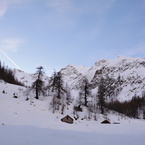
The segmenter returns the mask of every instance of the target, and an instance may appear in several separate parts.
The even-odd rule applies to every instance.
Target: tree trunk
[[[36,95],[35,98],[38,99],[39,99],[38,93],[38,89],[36,85],[36,93],[35,91]]]

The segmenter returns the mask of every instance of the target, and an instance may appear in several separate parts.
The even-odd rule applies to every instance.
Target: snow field
[[[97,131],[93,133],[87,132],[83,132],[67,130],[59,130],[44,128],[40,128],[29,126],[12,126],[6,125],[0,126],[0,144],[3,145],[69,145],[107,145],[144,145],[145,140],[144,135],[145,133],[143,123],[140,127],[140,125],[135,125],[135,127],[132,123],[132,125],[103,125],[96,125],[98,126],[98,130]]]
[[[113,114],[109,116],[111,123],[115,122],[119,122],[121,124],[99,124],[103,119],[101,115],[97,121],[90,121],[82,120],[74,121],[74,124],[67,124],[60,121],[60,119],[65,115],[57,114],[53,114],[49,109],[49,103],[51,98],[49,96],[43,100],[37,100],[33,99],[25,102],[25,96],[21,96],[20,98],[13,98],[9,91],[7,94],[1,94],[0,97],[0,139],[0,145],[69,145],[112,145],[144,145],[145,139],[144,137],[145,133],[145,120],[135,120],[127,118],[117,117]],[[72,116],[72,114],[69,115]]]

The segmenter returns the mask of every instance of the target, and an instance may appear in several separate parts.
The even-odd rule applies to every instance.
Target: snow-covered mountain
[[[35,74],[30,74],[20,70],[16,69],[14,69],[14,75],[16,79],[23,83],[26,87],[30,87],[35,80],[36,78]],[[45,74],[43,78],[43,82],[44,81],[48,84],[49,77]]]
[[[113,60],[109,60],[103,59],[96,62],[92,67],[80,66],[69,65],[65,67],[60,70],[62,77],[64,81],[64,86],[66,86],[66,82],[70,89],[71,93],[74,99],[78,97],[79,95],[80,89],[82,85],[82,81],[86,78],[87,78],[90,85],[90,89],[92,93],[92,95],[96,95],[102,78],[105,80],[104,83],[106,91],[106,98],[107,96],[109,100],[113,100],[112,99],[121,101],[130,100],[136,95],[137,96],[142,97],[142,94],[145,94],[145,59],[139,58],[118,57]],[[9,84],[2,81],[0,81],[1,89],[0,88],[1,93],[6,92],[4,93],[9,93],[12,97],[14,93],[18,96],[22,96],[22,93],[26,95],[27,90],[32,84],[35,80],[35,74],[29,74],[19,70],[14,69],[14,75],[17,80],[21,82],[26,86],[22,87],[14,85],[9,85]],[[44,74],[43,81],[45,81],[45,86],[47,86],[50,78]],[[32,94],[33,98],[35,94],[32,93],[30,96],[30,98]]]
[[[70,88],[71,88],[72,92],[79,92],[82,82],[82,80],[86,77],[91,85],[91,89],[96,91],[92,91],[95,93],[96,92],[97,94],[97,89],[100,83],[101,78],[103,77],[106,81],[107,82],[111,77],[112,81],[109,83],[105,85],[108,85],[108,90],[110,86],[110,88],[114,88],[114,92],[112,93],[110,97],[113,97],[121,101],[130,100],[134,95],[141,96],[145,91],[145,59],[139,58],[132,58],[120,56],[112,60],[110,60],[102,59],[98,61],[91,67],[81,66],[69,65],[61,69],[60,71],[62,75],[64,82],[67,83]],[[14,69],[14,73],[16,78],[26,86],[28,87],[31,86],[32,82],[34,82],[34,74],[29,74],[19,70]],[[49,77],[45,75],[43,79],[45,81],[46,85],[48,85]],[[74,96],[77,97],[78,93],[75,93]]]
[[[77,86],[77,85],[84,76],[86,76],[86,75],[90,68],[89,67],[81,66],[77,66],[70,65],[66,66],[65,68],[63,68],[60,70],[64,81],[66,83],[70,86],[71,89],[75,89],[75,88],[79,90],[80,86]]]
[[[117,94],[117,99],[121,100],[119,101],[130,100],[134,95],[141,96],[142,96],[142,92],[143,94],[145,90],[145,59],[137,58],[131,58],[120,56],[113,60],[109,60],[103,59],[96,62],[92,67],[78,66],[69,65],[64,68],[60,69],[64,79],[64,81],[68,83],[72,90],[79,90],[81,85],[81,81],[82,81],[84,77],[86,77],[92,85],[92,89],[97,89],[98,86],[102,77],[107,81],[108,77],[114,80],[113,84],[108,84],[110,85],[114,85],[115,89],[114,91],[119,90],[120,90]],[[119,87],[118,85],[117,85],[119,82],[120,81]]]
[[[122,145],[122,144],[126,145],[130,144],[139,145],[137,144],[143,145],[145,141],[144,135],[145,133],[145,124],[144,120],[133,119],[119,113],[111,111],[104,115],[97,113],[97,118],[94,122],[94,119],[87,119],[91,114],[87,108],[82,108],[85,110],[82,112],[77,112],[79,117],[76,121],[74,118],[73,107],[73,103],[69,105],[66,109],[63,114],[59,113],[54,114],[50,108],[50,103],[53,97],[53,96],[46,97],[42,97],[42,99],[34,99],[34,94],[29,94],[29,101],[27,98],[26,92],[27,90],[35,80],[34,76],[36,75],[26,73],[19,70],[14,70],[15,77],[27,87],[20,86],[7,83],[0,79],[0,144],[4,145],[8,145],[12,144],[19,145],[19,144],[24,145],[37,145],[41,144],[45,145],[48,144],[55,145],[62,144],[64,145],[69,143],[72,145],[76,144],[85,145],[89,144],[92,145],[96,144],[96,143],[104,145],[108,144],[111,145]],[[119,57],[113,60],[100,60],[96,62],[93,66],[89,68],[84,66],[77,66],[69,65],[64,68],[60,70],[62,74],[64,80],[71,88],[72,93],[75,92],[79,92],[82,80],[86,77],[91,85],[91,88],[94,92],[97,91],[101,78],[103,77],[109,85],[107,87],[109,88],[115,85],[114,90],[115,91],[119,90],[118,95],[114,96],[121,100],[129,100],[134,94],[138,95],[142,95],[145,89],[145,60],[140,58],[131,58]],[[68,124],[61,122],[61,119],[68,114],[74,119],[74,124]],[[100,123],[105,119],[108,119],[112,124],[106,126]],[[49,79],[48,76],[44,76],[43,80],[44,80],[47,86]],[[72,94],[73,96],[77,94]],[[110,82],[107,80],[111,80]]]

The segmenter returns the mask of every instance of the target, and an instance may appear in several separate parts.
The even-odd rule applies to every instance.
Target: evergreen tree
[[[143,112],[143,119],[145,119],[145,109]]]
[[[100,81],[100,83],[98,87],[97,98],[98,96],[98,106],[100,107],[101,113],[102,114],[104,114],[105,98],[105,90],[106,92],[105,85],[105,81],[103,77],[102,77]]]
[[[48,87],[49,91],[55,92],[55,95],[53,92],[53,97],[51,103],[50,102],[50,106],[52,109],[54,114],[55,111],[59,111],[60,109],[62,115],[63,113],[65,108],[66,102],[66,97],[67,97],[69,96],[65,95],[66,91],[64,88],[64,83],[63,81],[61,72],[54,72],[54,73],[49,82],[49,86]]]
[[[45,95],[44,86],[44,81],[42,79],[44,74],[43,69],[43,67],[41,66],[36,68],[38,69],[37,70],[35,74],[35,78],[36,78],[35,82],[33,82],[31,89],[33,89],[35,92],[35,98],[38,99],[39,99],[40,94],[41,94]]]
[[[24,86],[24,84],[23,84],[16,79],[14,75],[14,71],[13,71],[7,67],[1,64],[1,60],[0,63],[0,79],[5,81],[5,82],[17,85]]]
[[[90,97],[91,96],[90,85],[87,78],[85,76],[82,82],[81,87],[80,95],[84,97],[84,104],[87,108],[88,104],[88,97]]]
[[[50,78],[49,85],[48,87],[50,92],[51,89],[52,92],[56,92],[56,94],[57,98],[61,99],[61,96],[67,91],[64,89],[64,85],[63,87],[64,83],[62,77],[62,76],[61,72],[56,72],[58,73],[54,72],[53,76]]]
[[[56,79],[56,87],[55,85],[57,92],[57,98],[61,99],[61,95],[62,95],[66,92],[63,85],[64,83],[62,79],[62,75],[61,72],[58,72],[55,79]]]
[[[54,71],[54,72],[51,78],[50,77],[48,88],[50,92],[50,89],[53,93],[55,91],[56,87],[56,74],[57,74],[55,70]]]

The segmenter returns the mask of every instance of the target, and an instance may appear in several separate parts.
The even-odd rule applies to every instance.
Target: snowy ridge
[[[134,95],[141,96],[142,96],[142,92],[143,94],[145,90],[145,59],[139,58],[133,58],[121,56],[118,56],[118,57],[112,60],[110,60],[102,59],[98,61],[91,67],[81,66],[69,65],[65,67],[60,70],[63,77],[63,79],[65,83],[64,86],[67,83],[70,88],[73,92],[78,92],[80,89],[81,83],[84,77],[86,77],[92,86],[92,90],[97,90],[101,77],[107,78],[105,77],[108,76],[114,79],[117,81],[117,78],[120,77],[121,79],[122,84],[119,86],[121,91],[120,91],[118,95],[114,96],[121,101],[130,100]],[[19,70],[14,70],[15,76],[19,81],[25,84],[25,86],[31,86],[31,85],[34,80],[34,74],[30,74],[23,72]],[[48,83],[49,77],[45,75],[44,80],[46,82],[46,86]],[[76,94],[76,98],[78,93],[73,93]]]
[[[30,87],[34,81],[35,79],[35,74],[29,74],[23,71],[16,69],[14,69],[14,73],[15,77],[27,87]],[[47,83],[48,83],[49,77],[46,75],[44,75],[43,80],[44,81]]]
[[[68,114],[72,117],[74,116],[72,109],[74,104],[69,105],[68,109],[65,110],[63,114],[59,113],[53,114],[50,108],[50,103],[53,97],[54,96],[42,97],[38,100],[34,98],[34,94],[29,94],[29,100],[27,100],[28,94],[26,93],[28,88],[11,84],[6,83],[0,79],[0,137],[0,144],[3,145],[49,145],[68,145],[68,144],[72,145],[76,144],[83,145],[107,145],[105,144],[112,145],[144,145],[145,140],[144,136],[145,132],[145,121],[142,119],[138,120],[136,119],[132,119],[121,114],[114,112],[110,112],[104,116],[101,114],[97,114],[97,120],[89,119],[83,119],[88,114],[87,109],[84,108],[84,111],[79,113],[80,118],[77,120],[74,119],[74,124],[67,124],[60,121],[64,116]],[[122,81],[121,88],[121,92],[116,97],[121,100],[127,100],[131,98],[134,93],[140,94],[144,91],[145,81],[145,60],[136,58],[117,58],[114,60],[101,60],[97,62],[90,68],[82,66],[74,66],[70,65],[60,70],[62,74],[65,82],[71,87],[73,95],[78,92],[81,84],[81,80],[86,76],[92,84],[92,88],[97,90],[98,84],[101,77],[108,75],[116,80],[120,74]],[[24,72],[18,70],[14,70],[16,78],[27,86],[31,86],[31,85],[34,80],[34,74],[28,74]],[[112,124],[106,125],[101,123],[104,119],[108,119]],[[44,79],[47,85],[49,79],[46,75]],[[13,97],[16,96],[17,98]]]
[[[63,80],[69,85],[71,89],[75,88],[76,84],[84,77],[89,69],[88,67],[82,66],[77,66],[70,65],[66,66],[65,68],[63,68],[60,70],[63,77]]]
[[[28,101],[26,101],[26,96],[22,93],[26,88],[2,82],[1,80],[0,85],[0,92],[3,92],[4,89],[6,93],[0,93],[0,108],[1,106],[0,113],[1,114],[0,121],[0,144],[3,145],[35,145],[49,145],[47,144],[56,145],[67,145],[69,141],[71,145],[77,144],[82,145],[94,145],[98,144],[107,145],[105,144],[112,145],[122,145],[122,144],[126,145],[131,144],[138,145],[144,145],[145,140],[144,136],[145,132],[145,122],[142,120],[136,120],[128,118],[129,117],[118,116],[114,114],[110,114],[108,117],[111,123],[110,125],[104,125],[99,123],[104,119],[100,114],[97,121],[91,121],[93,120],[88,121],[79,119],[79,120],[74,121],[74,124],[67,124],[60,121],[64,114],[53,114],[49,109],[49,104],[51,97],[43,98],[43,100],[37,100],[32,98]],[[18,98],[13,98],[13,91],[18,95]],[[71,116],[73,116],[70,112],[66,112]],[[121,124],[112,124],[118,122]]]
[[[98,61],[90,68],[85,69],[85,72],[82,66],[76,66],[78,67],[72,66],[70,66],[70,65],[62,69],[61,70],[64,80],[64,81],[68,83],[70,87],[74,90],[79,90],[81,83],[82,80],[85,76],[89,81],[89,82],[93,84],[94,87],[92,89],[97,88],[101,78],[102,77],[110,76],[108,77],[115,79],[117,82],[117,78],[120,77],[122,82],[121,86],[118,86],[122,89],[121,90],[118,95],[117,98],[122,101],[126,100],[130,100],[135,94],[139,96],[142,96],[142,94],[145,90],[145,59],[137,58],[131,58],[120,56],[112,60],[107,60],[103,59]]]

